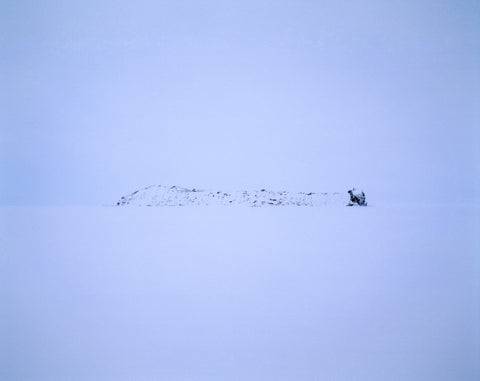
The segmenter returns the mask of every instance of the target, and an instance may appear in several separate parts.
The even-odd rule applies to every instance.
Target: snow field
[[[442,207],[292,208],[188,207],[178,208],[69,208],[17,207],[1,208],[0,233],[0,300],[0,380],[301,380],[473,380],[479,375],[478,302],[478,208],[451,206]]]

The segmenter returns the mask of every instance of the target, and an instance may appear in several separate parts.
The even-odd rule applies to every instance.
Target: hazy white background
[[[120,1],[0,1],[0,336],[0,380],[12,381],[454,381],[473,381],[480,375],[479,208],[480,1]],[[265,188],[296,191],[344,191],[355,185],[364,187],[370,207],[174,208],[108,207],[126,193],[151,184],[220,189]]]
[[[408,202],[466,201],[478,197],[479,128],[480,4],[476,1],[83,1],[0,1],[0,71],[2,87],[0,105],[0,202],[4,204],[97,204],[114,202],[125,193],[150,184],[179,185],[204,188],[266,187],[291,190],[341,190],[354,185],[362,186],[375,199],[401,193]]]

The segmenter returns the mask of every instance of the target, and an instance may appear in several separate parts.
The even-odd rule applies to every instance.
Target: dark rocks
[[[355,188],[350,189],[352,190],[348,190],[348,192],[350,196],[350,202],[347,206],[359,205],[360,206],[366,206],[367,204],[365,195],[363,191],[361,192],[356,192]]]

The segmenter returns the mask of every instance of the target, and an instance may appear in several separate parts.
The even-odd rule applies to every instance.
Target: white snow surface
[[[374,205],[366,208],[247,208],[238,206],[163,208],[75,207],[1,207],[0,215],[0,380],[21,381],[152,381],[269,381],[352,381],[476,381],[480,372],[478,207],[449,205],[437,206],[411,206]]]
[[[255,207],[266,206],[321,206],[330,205],[334,206],[339,205],[346,206],[349,202],[350,198],[347,191],[330,193],[304,192],[295,193],[284,191],[274,191],[265,189],[253,190],[219,191],[206,190],[193,188],[191,189],[175,186],[152,185],[123,197],[118,201],[117,205],[150,206],[174,206],[197,205],[243,205]]]

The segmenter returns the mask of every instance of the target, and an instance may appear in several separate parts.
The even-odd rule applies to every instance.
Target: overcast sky
[[[479,155],[480,53],[480,1],[297,1],[28,1],[0,0],[0,204],[110,204],[128,192],[153,184],[225,189],[266,187],[280,190],[321,191],[342,191],[355,184],[364,188],[371,201],[402,193],[408,201],[465,201],[479,196]]]

